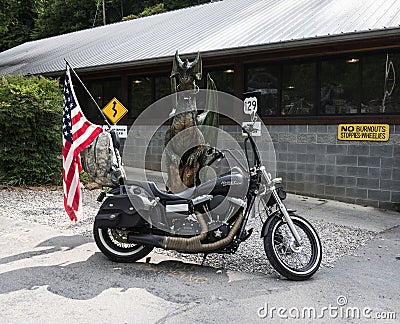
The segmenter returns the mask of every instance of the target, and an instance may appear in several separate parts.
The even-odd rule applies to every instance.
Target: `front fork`
[[[288,225],[289,228],[293,236],[294,236],[296,245],[299,246],[301,245],[301,239],[299,234],[285,206],[279,196],[276,190],[274,181],[272,179],[269,173],[267,173],[264,166],[260,166],[260,170],[274,198],[276,203],[282,214],[284,219]]]

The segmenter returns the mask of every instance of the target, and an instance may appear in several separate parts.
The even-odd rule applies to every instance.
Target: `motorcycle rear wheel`
[[[115,262],[119,262],[126,263],[134,262],[146,256],[153,250],[153,246],[144,245],[128,243],[127,240],[127,231],[122,228],[99,228],[95,223],[93,232],[96,244],[103,254],[107,256],[111,260]]]
[[[266,236],[264,238],[264,248],[267,256],[271,264],[278,273],[290,280],[305,280],[311,277],[319,268],[322,258],[322,247],[318,236],[315,230],[309,222],[303,218],[292,213],[290,216],[302,240],[302,246],[296,247],[294,238],[287,224],[282,217],[275,215],[271,221],[267,230]]]

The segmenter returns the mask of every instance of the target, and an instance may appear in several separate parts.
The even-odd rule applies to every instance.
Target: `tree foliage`
[[[93,21],[95,15],[96,7],[94,0],[90,1],[64,0],[41,0],[38,16],[35,22],[35,27],[32,32],[33,39],[36,39],[48,37],[81,30],[92,27]]]
[[[163,3],[160,3],[150,7],[146,7],[143,11],[138,14],[132,14],[122,18],[123,22],[124,21],[130,20],[138,18],[150,16],[152,15],[161,13],[166,11]]]
[[[163,0],[165,8],[168,11],[175,10],[188,7],[190,6],[194,6],[196,5],[206,3],[211,1],[209,0]]]
[[[12,185],[34,185],[61,182],[61,160],[57,157],[61,154],[62,138],[62,111],[63,101],[61,88],[57,80],[51,80],[43,77],[3,76],[0,81],[0,181],[5,184]]]
[[[13,47],[30,40],[30,32],[34,25],[34,21],[37,15],[37,12],[34,0],[0,0],[0,52],[9,48]]]

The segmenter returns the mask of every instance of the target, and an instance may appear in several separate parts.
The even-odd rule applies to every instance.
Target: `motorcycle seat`
[[[181,199],[189,200],[195,197],[195,187],[188,188],[181,192],[176,194],[174,193],[169,193],[165,191],[159,189],[155,183],[151,181],[126,180],[125,185],[129,186],[136,185],[134,186],[139,186],[151,192],[155,197],[159,197],[162,200],[183,200]]]
[[[183,199],[188,200],[192,199],[195,195],[195,187],[192,187],[188,188],[181,192],[176,194],[174,193],[169,193],[165,191],[160,190],[154,182],[149,182],[149,186],[154,195],[158,197],[163,200],[181,200]]]

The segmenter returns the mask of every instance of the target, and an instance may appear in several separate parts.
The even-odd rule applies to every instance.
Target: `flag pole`
[[[107,125],[108,125],[109,129],[111,129],[111,126],[106,117],[97,103],[85,85],[78,75],[72,67],[65,58],[64,59],[66,63],[70,68],[87,93],[94,103],[101,114],[103,118]]]

